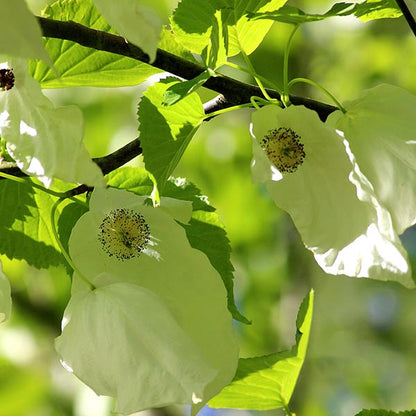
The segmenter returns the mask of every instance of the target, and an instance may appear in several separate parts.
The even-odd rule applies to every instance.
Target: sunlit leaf
[[[60,77],[58,79],[55,73],[46,64],[40,61],[31,61],[29,69],[33,77],[41,83],[42,88],[59,88],[81,86],[110,87],[116,87],[134,85],[141,83],[150,76],[161,71],[156,68],[131,58],[85,47],[71,41],[46,37],[45,45]],[[52,19],[66,21],[71,20],[93,29],[101,30],[110,33],[116,33],[109,25],[94,6],[91,0],[67,0],[53,3],[45,9],[44,15]]]
[[[395,0],[367,0],[367,1],[357,4],[355,8],[355,16],[361,20],[365,22],[376,19],[387,18],[395,18],[400,17],[402,13]]]
[[[416,410],[412,410],[406,411],[396,412],[383,409],[365,409],[361,411],[355,416],[415,416],[416,412]]]
[[[161,81],[148,88],[140,102],[138,112],[139,121],[140,141],[143,151],[144,162],[147,170],[151,172],[156,179],[159,191],[162,191],[167,180],[173,172],[190,141],[202,122],[204,115],[203,107],[199,97],[196,93],[192,93],[175,104],[168,107],[162,104],[165,92],[169,87],[179,82],[176,78],[168,78]]]
[[[299,24],[323,20],[331,17],[348,15],[353,13],[355,5],[354,3],[345,3],[337,3],[332,6],[330,10],[323,14],[308,14],[296,7],[287,5],[282,6],[279,10],[270,12],[250,14],[249,17],[254,20],[259,19],[270,19],[272,20],[290,24]]]
[[[176,83],[171,86],[165,91],[164,96],[162,103],[164,105],[169,106],[174,104],[182,99],[186,96],[195,91],[199,88],[211,77],[212,73],[210,70],[206,70],[196,77],[188,81],[184,81],[179,83]]]
[[[30,185],[31,181],[27,178],[28,184],[21,184],[7,180],[0,180],[0,204],[2,208],[2,214],[0,218],[0,253],[11,259],[23,259],[29,264],[39,268],[45,268],[62,264],[64,260],[60,253],[53,236],[50,221],[50,212],[56,199],[45,193],[34,189]]]
[[[296,339],[296,345],[289,351],[280,352],[261,357],[240,359],[236,375],[233,381],[208,403],[210,407],[223,408],[232,408],[258,410],[265,410],[286,407],[290,400],[305,358],[306,354],[312,320],[314,292],[312,290],[301,304],[296,323],[297,332]]]
[[[224,27],[222,31],[223,41],[220,41],[219,46],[226,45],[228,57],[238,54],[242,49],[246,54],[252,53],[258,46],[271,27],[272,22],[248,20],[247,13],[265,12],[278,10],[287,0],[263,0],[259,1],[245,0],[241,1],[229,0],[198,2],[191,0],[181,0],[171,19],[172,28],[178,40],[193,52],[202,54],[205,48],[214,47],[211,43],[213,27],[220,21]],[[218,19],[217,11],[221,11],[221,19]],[[199,15],[199,19],[194,18]]]

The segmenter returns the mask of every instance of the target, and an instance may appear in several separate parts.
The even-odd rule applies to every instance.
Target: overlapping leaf
[[[401,12],[394,0],[368,0],[361,3],[344,3],[346,2],[335,3],[325,14],[319,14],[307,13],[296,7],[285,5],[279,9],[274,11],[257,13],[250,13],[249,18],[255,21],[259,19],[269,19],[283,23],[296,24],[319,21],[332,17],[354,15],[361,20],[365,22],[372,20],[384,18],[395,18],[401,16]]]
[[[11,259],[24,259],[29,264],[38,268],[45,268],[62,264],[64,260],[60,253],[53,236],[50,221],[50,212],[56,199],[45,193],[34,189],[30,185],[30,178],[27,185],[5,180],[0,180],[0,204],[2,208],[2,214],[0,218],[0,253],[5,255]]]
[[[178,40],[193,52],[203,54],[207,55],[207,50],[211,48],[211,54],[215,54],[212,50],[216,48],[219,50],[225,45],[228,57],[238,54],[242,49],[246,54],[252,53],[261,42],[271,26],[271,22],[252,21],[247,18],[247,13],[261,13],[279,9],[287,0],[263,0],[259,1],[245,0],[241,1],[233,0],[226,0],[199,2],[191,0],[182,0],[175,11],[171,19],[171,25]],[[217,29],[223,38],[218,40],[217,47],[213,41],[213,33]],[[212,62],[206,61],[206,65],[212,67]],[[218,58],[214,66],[220,64]]]
[[[296,323],[297,330],[296,345],[289,351],[276,353],[261,357],[240,359],[236,375],[233,381],[208,403],[211,407],[222,408],[233,408],[257,410],[266,410],[287,406],[290,400],[305,358],[311,325],[312,319],[314,293],[312,290],[301,304]]]
[[[203,107],[199,97],[196,93],[192,93],[175,104],[168,107],[162,105],[165,91],[171,86],[179,82],[176,78],[167,78],[148,88],[141,100],[138,111],[140,138],[146,169],[153,174],[160,192],[161,192],[168,178],[173,172],[190,141],[202,122],[204,115]]]
[[[356,416],[414,416],[416,415],[416,411],[415,409],[413,410],[397,412],[381,409],[363,409],[363,410],[359,412]]]
[[[30,71],[33,77],[40,82],[43,88],[56,88],[82,86],[111,87],[118,87],[139,84],[152,75],[161,71],[154,67],[127,57],[84,47],[74,42],[60,39],[47,38],[45,46],[60,76],[58,79],[55,73],[45,63],[33,60],[30,64]],[[45,9],[44,15],[52,19],[66,21],[71,20],[91,28],[111,33],[116,33],[95,8],[91,0],[65,0],[53,3]]]

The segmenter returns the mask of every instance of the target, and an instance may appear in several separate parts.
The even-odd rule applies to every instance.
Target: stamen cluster
[[[150,231],[144,217],[140,214],[130,209],[121,208],[110,211],[101,224],[99,228],[99,232],[98,239],[102,245],[103,250],[111,257],[113,256],[120,260],[126,260],[134,257],[139,256],[149,242],[150,235]]]
[[[6,90],[6,91],[11,89],[14,85],[15,78],[13,73],[11,69],[0,69],[0,87],[3,91]]]
[[[305,157],[304,146],[300,140],[300,136],[298,135],[290,128],[280,127],[281,128],[270,130],[267,134],[261,141],[261,146],[265,151],[269,159],[281,173],[289,173],[293,172],[302,164]]]

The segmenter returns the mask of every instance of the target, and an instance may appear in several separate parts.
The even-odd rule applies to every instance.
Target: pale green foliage
[[[400,88],[384,84],[364,92],[360,98],[345,104],[346,113],[336,112],[330,116],[327,122],[343,132],[359,165],[362,172],[371,183],[378,199],[390,212],[395,230],[399,235],[416,222],[416,122],[413,111],[416,107],[416,96]]]
[[[296,324],[297,329],[296,344],[290,351],[280,352],[261,357],[240,359],[236,375],[233,381],[209,402],[209,406],[220,408],[233,408],[257,410],[264,410],[282,407],[287,408],[295,387],[297,379],[305,359],[312,321],[314,292],[311,291],[300,307]]]
[[[1,66],[8,68],[13,68],[15,79],[15,86],[0,95],[0,129],[2,137],[7,140],[7,150],[14,159],[21,170],[30,175],[36,176],[46,187],[50,186],[54,177],[70,183],[86,183],[93,186],[102,183],[102,174],[98,167],[92,162],[83,142],[83,117],[79,108],[72,106],[61,107],[55,108],[51,101],[42,94],[39,84],[28,74],[26,60],[13,58]]]
[[[59,88],[79,86],[116,87],[140,84],[150,76],[159,72],[156,68],[131,58],[85,47],[67,40],[51,38],[45,38],[45,45],[56,71],[53,70],[41,61],[31,61],[29,68],[31,75],[41,84],[42,88]],[[101,30],[111,34],[115,32],[94,6],[92,0],[66,0],[53,3],[44,10],[43,15],[52,19],[66,21],[71,20],[93,29]]]
[[[11,310],[11,302],[12,304],[11,296],[11,292],[10,283],[7,277],[3,272],[1,262],[0,265],[0,323],[8,320],[10,316]]]
[[[0,25],[2,29],[3,39],[0,49],[0,54],[15,56],[23,58],[35,58],[42,59],[47,63],[51,62],[49,58],[42,41],[40,28],[37,23],[35,18],[28,9],[25,0],[0,0]]]
[[[262,19],[269,19],[285,23],[294,24],[299,24],[324,20],[332,17],[354,15],[361,20],[365,22],[377,19],[388,18],[393,18],[400,17],[402,14],[394,0],[369,0],[359,3],[349,3],[345,2],[335,3],[327,12],[323,14],[307,13],[296,7],[289,5],[285,5],[278,10],[274,10],[270,12],[249,13],[249,18],[253,20]]]
[[[212,48],[218,52],[225,48],[227,57],[237,55],[241,50],[250,55],[259,45],[269,30],[272,22],[262,21],[252,21],[248,19],[247,12],[266,12],[279,9],[287,0],[270,0],[254,1],[246,0],[242,1],[228,0],[215,1],[211,0],[201,2],[190,0],[182,0],[172,16],[171,24],[177,39],[192,51],[206,56],[205,64],[213,69],[221,65],[226,59],[223,51],[220,58],[212,52]],[[207,59],[211,56],[216,58]],[[200,16],[196,20],[195,16]]]
[[[189,202],[162,198],[161,206],[157,208],[144,204],[145,199],[125,190],[107,189],[97,189],[93,192],[90,203],[90,211],[82,216],[74,228],[69,241],[70,256],[79,272],[100,289],[116,283],[131,284],[151,291],[169,311],[172,320],[176,321],[186,335],[172,338],[179,344],[175,354],[179,351],[182,342],[187,343],[190,338],[202,357],[193,361],[192,370],[187,377],[190,384],[193,379],[190,374],[201,370],[200,389],[192,391],[203,401],[194,401],[197,410],[233,378],[237,364],[238,350],[231,323],[231,316],[227,309],[226,293],[220,277],[203,253],[191,248],[182,227],[177,224],[171,213],[182,222],[188,221],[192,210]],[[133,210],[144,216],[151,232],[150,243],[140,255],[126,260],[119,259],[115,256],[110,257],[104,250],[99,240],[99,227],[110,211],[120,208]],[[138,410],[146,407],[167,405],[166,396],[169,391],[169,403],[192,403],[192,393],[188,390],[185,399],[183,393],[179,394],[175,384],[158,376],[160,369],[153,367],[154,377],[151,382],[146,372],[148,384],[159,383],[159,390],[151,389],[136,395],[134,409],[128,407],[128,411]],[[101,384],[95,384],[94,380],[100,379],[102,383],[110,378],[111,374],[102,369],[105,363],[87,369],[82,362],[69,362],[75,373],[95,390],[101,393]],[[132,365],[130,377],[145,376],[143,366]],[[184,346],[183,353],[178,361],[187,361],[189,348]],[[81,375],[88,371],[95,372],[88,381]],[[165,331],[158,325],[154,325],[155,337],[159,331]],[[123,398],[117,397],[123,402],[118,406],[127,412]],[[113,380],[112,395],[116,390],[117,380]],[[59,349],[65,361],[68,361],[59,345]],[[182,383],[188,383],[181,372]],[[148,314],[145,319],[152,320],[152,314]],[[148,398],[148,394],[154,396],[151,403]],[[70,335],[68,342],[76,342]],[[203,368],[213,370],[202,372]],[[126,332],[125,339],[130,335]]]
[[[135,0],[94,0],[94,3],[103,16],[118,33],[123,36],[129,41],[136,45],[149,55],[151,61],[155,60],[157,46],[160,39],[160,35],[162,28],[162,22],[157,13],[152,9]]]
[[[331,128],[320,121],[316,113],[303,107],[295,106],[284,109],[270,105],[253,113],[251,130],[254,138],[253,145],[254,158],[252,168],[254,180],[266,182],[269,191],[276,204],[290,214],[299,232],[306,247],[313,252],[316,260],[325,272],[332,274],[345,274],[350,276],[367,277],[383,280],[396,280],[407,286],[413,286],[406,253],[392,225],[389,212],[379,204],[370,185],[353,160],[349,159],[341,137]],[[271,162],[259,144],[269,131],[280,127],[288,127],[294,130],[304,145],[305,159],[295,172],[282,174]]]
[[[416,410],[412,410],[396,412],[382,409],[364,409],[355,416],[414,416],[416,412]]]
[[[204,112],[200,98],[196,93],[190,94],[172,106],[164,106],[162,103],[166,90],[179,82],[176,78],[167,78],[148,88],[141,99],[138,110],[140,138],[141,145],[143,149],[144,160],[147,170],[152,173],[160,190],[162,190],[168,178],[172,174],[180,159],[203,120]]]

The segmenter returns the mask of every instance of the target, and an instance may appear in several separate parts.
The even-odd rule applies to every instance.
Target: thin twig
[[[416,22],[407,5],[405,1],[403,0],[396,0],[398,6],[402,12],[410,28],[415,36],[416,36]]]

